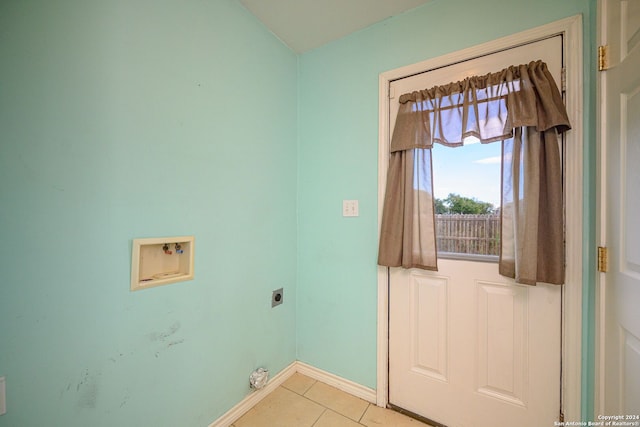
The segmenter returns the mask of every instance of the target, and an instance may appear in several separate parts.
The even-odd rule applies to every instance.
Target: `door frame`
[[[596,136],[597,140],[596,145],[597,168],[596,173],[596,205],[600,207],[596,212],[596,237],[598,246],[606,247],[607,240],[606,229],[606,211],[607,207],[603,204],[606,200],[606,172],[607,153],[605,144],[607,139],[606,134],[606,108],[605,104],[606,96],[605,74],[596,70],[598,74],[596,80],[596,121],[597,125]],[[594,390],[594,408],[597,413],[604,414],[605,378],[605,356],[604,340],[605,324],[605,306],[606,272],[595,272],[595,317],[595,367]],[[607,16],[604,1],[597,1],[597,30],[596,38],[598,46],[603,46],[607,44],[606,23]]]
[[[563,299],[562,364],[563,381],[562,386],[563,412],[567,420],[578,420],[581,416],[581,353],[582,339],[583,213],[583,89],[583,69],[582,16],[576,15],[555,22],[435,58],[381,73],[379,77],[379,144],[378,167],[378,229],[380,229],[389,158],[389,89],[391,81],[482,56],[498,51],[558,34],[563,34],[566,90],[565,101],[572,130],[566,133],[565,186],[565,217],[572,220],[565,223],[566,243],[566,280]],[[389,271],[387,267],[378,266],[377,277],[378,288],[377,337],[377,379],[376,402],[378,406],[386,407],[388,403],[389,303]]]

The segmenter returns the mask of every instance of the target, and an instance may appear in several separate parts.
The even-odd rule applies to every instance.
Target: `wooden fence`
[[[500,214],[475,215],[463,214],[436,214],[436,234],[438,251],[445,252],[486,255],[499,255],[500,247]]]

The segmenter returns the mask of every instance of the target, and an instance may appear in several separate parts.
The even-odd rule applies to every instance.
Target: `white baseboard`
[[[322,370],[302,362],[296,362],[297,367],[296,371],[311,378],[329,385],[374,404],[376,404],[376,390],[363,386],[354,382]]]
[[[375,390],[314,367],[303,362],[295,361],[272,378],[263,389],[254,392],[250,394],[214,422],[209,425],[209,427],[228,427],[283,383],[296,372],[327,384],[352,395],[358,397],[371,403],[376,403],[376,392]]]
[[[248,395],[241,401],[233,407],[222,416],[208,426],[211,427],[228,427],[278,387],[296,372],[297,362],[293,362],[269,380],[266,386],[260,390],[255,391]]]

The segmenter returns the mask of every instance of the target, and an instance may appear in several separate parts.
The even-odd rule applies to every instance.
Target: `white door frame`
[[[604,144],[606,140],[606,126],[603,122],[606,112],[605,103],[605,74],[599,71],[596,81],[597,88],[596,93],[597,140],[596,147],[598,162],[597,167],[596,190],[596,202],[599,207],[596,214],[596,234],[599,246],[606,246],[606,212],[607,208],[604,203],[606,199],[606,190],[605,175],[607,158]],[[605,380],[604,376],[605,372],[604,358],[605,352],[604,344],[605,320],[605,294],[606,276],[605,272],[597,272],[595,280],[596,292],[595,311],[596,315],[595,338],[595,369],[594,394],[594,407],[597,414],[604,414]],[[597,45],[605,45],[607,37],[606,30],[606,18],[604,2],[597,1]]]
[[[579,420],[581,416],[581,364],[583,233],[583,84],[582,17],[578,15],[429,60],[385,72],[379,75],[379,141],[378,184],[378,224],[380,228],[389,157],[389,86],[391,81],[488,54],[525,43],[562,33],[564,37],[565,73],[567,90],[565,100],[572,130],[566,133],[565,193],[566,237],[566,283],[564,287],[563,310],[563,350],[562,359],[563,385],[563,411],[566,420]],[[388,362],[389,268],[378,266],[377,388],[376,404],[384,408],[388,403]]]

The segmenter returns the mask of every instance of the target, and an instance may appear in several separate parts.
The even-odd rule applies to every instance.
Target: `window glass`
[[[465,139],[463,147],[449,147],[434,143],[433,152],[433,169],[436,216],[436,232],[439,256],[448,257],[458,254],[488,256],[499,256],[500,238],[500,220],[501,142],[482,144],[475,138],[471,137]]]

